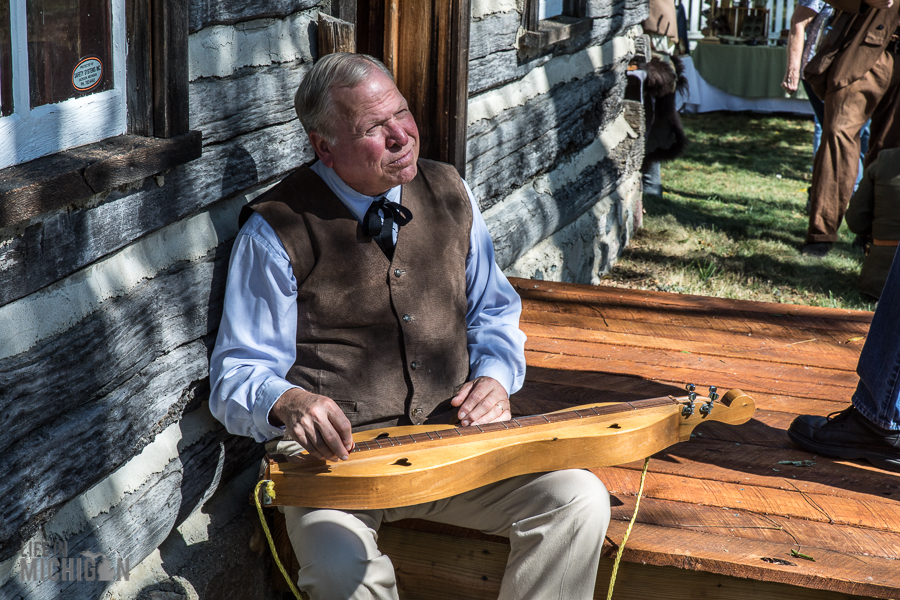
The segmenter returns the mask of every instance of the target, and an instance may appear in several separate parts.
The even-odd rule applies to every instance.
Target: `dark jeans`
[[[900,261],[896,253],[889,273],[856,369],[861,379],[853,396],[853,404],[861,414],[881,427],[894,430],[900,430]]]

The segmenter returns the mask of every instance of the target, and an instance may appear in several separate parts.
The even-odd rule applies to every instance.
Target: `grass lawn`
[[[796,117],[756,115],[740,113],[712,113],[682,116],[691,143],[683,158],[662,165],[663,198],[645,197],[643,227],[605,280],[604,285],[732,298],[868,310],[874,310],[874,304],[858,293],[856,281],[864,255],[851,245],[854,235],[842,224],[839,241],[824,259],[800,256],[799,249],[803,244],[807,225],[806,203],[812,163],[812,120]]]

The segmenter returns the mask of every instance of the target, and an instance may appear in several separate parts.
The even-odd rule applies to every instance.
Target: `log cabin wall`
[[[522,21],[523,1],[473,0],[470,45],[467,163],[467,180],[480,203],[496,245],[498,264],[511,276],[595,284],[611,267],[631,237],[636,210],[640,211],[640,161],[643,154],[640,108],[623,101],[626,68],[641,40],[640,22],[645,18],[646,3],[636,0],[589,0],[584,3],[582,16],[590,21],[586,31],[568,40],[537,49],[526,49],[517,28]]]
[[[248,499],[262,447],[250,439],[230,435],[208,413],[208,358],[220,317],[227,264],[240,207],[313,155],[293,110],[293,94],[316,54],[317,12],[330,12],[330,2],[313,0],[189,1],[190,129],[203,132],[203,156],[184,165],[0,229],[0,555],[0,598],[276,598]],[[639,0],[589,0],[585,9],[591,28],[574,40],[523,56],[518,46],[522,0],[472,0],[466,173],[496,240],[498,260],[507,273],[585,281],[607,269],[627,240],[640,181],[636,172],[641,153],[640,116],[629,115],[622,100],[626,66],[647,7]],[[112,561],[119,582],[51,577],[47,543],[78,563],[81,575],[100,553]],[[35,577],[35,559],[49,570]]]

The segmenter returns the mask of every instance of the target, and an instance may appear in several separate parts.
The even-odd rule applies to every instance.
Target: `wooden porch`
[[[788,440],[786,429],[797,413],[826,415],[846,407],[858,381],[854,370],[872,317],[869,313],[515,279],[513,283],[524,300],[522,327],[527,334],[528,375],[524,389],[513,397],[513,415],[533,414],[591,402],[629,400],[672,394],[684,395],[684,383],[742,389],[755,398],[758,408],[753,420],[739,427],[710,423],[698,427],[693,438],[652,457],[636,524],[627,543],[614,594],[616,600],[654,598],[671,600],[784,598],[799,599],[900,598],[900,477],[862,462],[836,461],[801,451]],[[419,521],[406,521],[383,526],[379,545],[394,561],[402,599],[496,599],[508,549],[506,539]],[[612,493],[612,516],[594,598],[605,599],[614,556],[634,508],[643,461],[595,471]],[[793,556],[792,549],[816,560]]]

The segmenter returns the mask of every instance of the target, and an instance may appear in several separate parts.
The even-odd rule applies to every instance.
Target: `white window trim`
[[[11,0],[10,12],[12,31],[12,48],[14,113],[0,119],[0,169],[68,149],[126,133],[127,126],[126,77],[125,71],[126,45],[124,0],[111,0],[113,75],[113,89],[103,92],[31,109],[28,72],[26,0]]]

